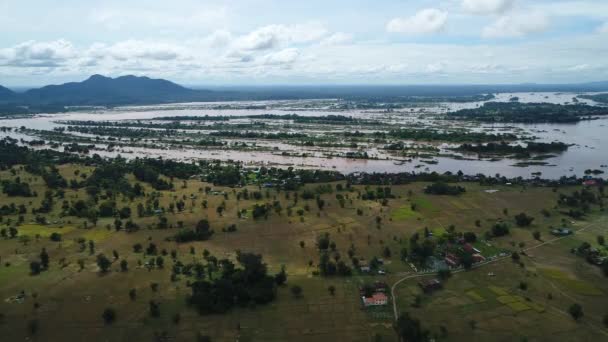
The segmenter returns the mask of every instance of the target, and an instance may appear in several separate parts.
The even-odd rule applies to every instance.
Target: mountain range
[[[389,100],[401,100],[405,97],[433,97],[466,96],[503,92],[599,92],[608,90],[608,82],[600,82],[573,84],[525,84],[503,85],[395,85],[377,86],[359,85],[349,86],[329,85],[307,86],[263,86],[219,87],[204,89],[191,89],[166,80],[128,75],[114,78],[98,75],[94,75],[81,82],[73,82],[57,85],[49,85],[18,93],[0,85],[0,110],[5,113],[15,113],[43,111],[63,111],[65,106],[108,106],[208,101],[253,100],[329,98]]]

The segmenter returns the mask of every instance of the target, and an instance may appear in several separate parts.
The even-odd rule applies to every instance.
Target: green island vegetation
[[[600,340],[605,337],[608,252],[604,238],[608,218],[603,210],[606,196],[602,179],[563,177],[557,180],[512,178],[456,173],[354,173],[290,168],[248,167],[242,163],[211,161],[183,162],[154,158],[103,158],[92,151],[85,155],[74,148],[59,150],[42,149],[40,141],[24,144],[6,137],[0,141],[0,327],[5,340],[182,340],[189,341],[256,340],[447,341],[503,339],[520,339]],[[558,146],[535,145],[539,153]]]
[[[447,119],[464,119],[485,122],[527,123],[573,123],[596,116],[600,116],[608,114],[608,110],[605,108],[579,104],[571,105],[562,105],[546,103],[531,103],[509,102],[505,103],[497,102],[489,102],[480,107],[472,109],[464,109],[454,112],[448,113]]]
[[[585,95],[578,95],[577,97],[579,98],[592,100],[599,103],[608,104],[608,93],[601,93],[603,94]]]
[[[443,132],[438,130],[424,129],[401,129],[399,130],[394,130],[387,133],[381,132],[377,132],[372,135],[377,138],[394,138],[408,140],[459,142],[484,142],[508,140],[516,140],[517,136],[511,133],[499,134],[488,133],[466,132]],[[389,147],[386,149],[399,149],[397,144],[393,148]]]
[[[513,145],[506,142],[496,143],[490,143],[484,144],[462,144],[454,150],[469,153],[476,153],[482,155],[514,155],[518,158],[530,158],[532,154],[560,153],[568,150],[569,145],[561,142],[542,143],[540,142],[528,142],[526,146],[517,145]]]

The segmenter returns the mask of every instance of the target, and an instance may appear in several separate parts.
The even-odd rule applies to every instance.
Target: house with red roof
[[[370,297],[368,297],[362,296],[362,300],[363,304],[365,307],[374,306],[378,306],[387,305],[388,303],[388,296],[385,294],[381,292],[376,292]]]

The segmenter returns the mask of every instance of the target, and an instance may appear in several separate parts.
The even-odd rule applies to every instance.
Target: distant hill
[[[2,86],[0,86],[0,101],[6,101],[13,100],[16,96],[16,94],[12,91],[9,89]]]
[[[53,112],[64,111],[66,106],[108,106],[217,101],[303,99],[340,98],[350,100],[363,100],[392,102],[413,101],[417,98],[431,98],[435,100],[456,101],[478,101],[478,95],[511,92],[595,92],[608,91],[608,82],[564,84],[458,85],[453,84],[419,85],[314,85],[307,86],[291,85],[208,87],[201,89],[188,88],[166,80],[128,75],[115,78],[106,77],[101,75],[94,75],[81,82],[72,82],[59,85],[50,85],[17,93],[0,86],[0,105],[4,108],[1,113],[44,112]]]
[[[154,103],[165,103],[186,101],[203,100],[209,97],[209,91],[189,89],[169,81],[160,79],[153,79],[146,77],[126,76],[111,78],[99,75],[94,75],[84,81],[67,83],[59,85],[51,85],[40,88],[29,90],[19,96],[23,102],[29,104],[94,105],[112,105]]]

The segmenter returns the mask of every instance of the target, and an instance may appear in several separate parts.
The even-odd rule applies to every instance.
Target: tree
[[[110,267],[111,265],[111,261],[103,254],[99,254],[97,257],[96,262],[102,273],[106,273]]]
[[[294,297],[297,298],[301,297],[303,291],[301,287],[299,285],[295,285],[290,288],[290,290],[291,292]]]
[[[149,304],[149,308],[150,316],[155,317],[159,317],[160,315],[160,308],[159,303],[158,303],[154,301],[150,301]]]
[[[121,271],[124,272],[128,271],[128,263],[124,258],[122,261],[121,259],[120,268],[121,266]]]
[[[394,324],[394,328],[399,338],[404,341],[411,342],[424,342],[429,341],[429,337],[430,333],[428,330],[422,328],[421,324],[419,320],[411,317],[408,313],[402,313]]]
[[[61,234],[57,233],[58,232],[55,232],[51,233],[50,237],[49,237],[51,241],[56,242],[57,242],[61,241],[62,237]]]
[[[43,248],[40,254],[40,263],[43,269],[48,269],[49,265],[49,256],[45,248]]]
[[[328,288],[328,290],[330,294],[330,295],[334,296],[335,294],[335,290],[336,290],[335,286],[331,285]]]
[[[136,299],[137,293],[135,288],[133,288],[129,290],[129,297],[133,302]]]
[[[107,308],[103,310],[102,317],[106,325],[112,324],[116,319],[116,311],[112,308]]]
[[[568,311],[574,320],[579,321],[584,315],[583,309],[581,305],[577,303],[574,304],[573,304],[569,307]]]
[[[605,237],[603,235],[599,235],[598,237],[597,235],[597,240],[598,244],[604,246],[605,244]]]
[[[539,242],[541,239],[541,233],[539,231],[535,231],[534,233],[533,231],[533,235],[534,239],[538,240]]]
[[[526,227],[531,225],[534,220],[534,218],[522,212],[514,217],[517,225],[520,227]]]
[[[473,232],[465,232],[463,235],[464,240],[469,243],[473,243],[477,241],[477,237],[475,233]]]
[[[37,275],[41,273],[42,267],[39,261],[33,261],[30,264],[31,275]]]
[[[281,268],[281,271],[275,275],[275,281],[279,286],[283,285],[286,282],[287,278],[286,270],[284,264]]]
[[[38,329],[39,325],[38,320],[35,319],[33,320],[28,321],[27,328],[29,332],[31,335],[35,335],[38,331]]]

